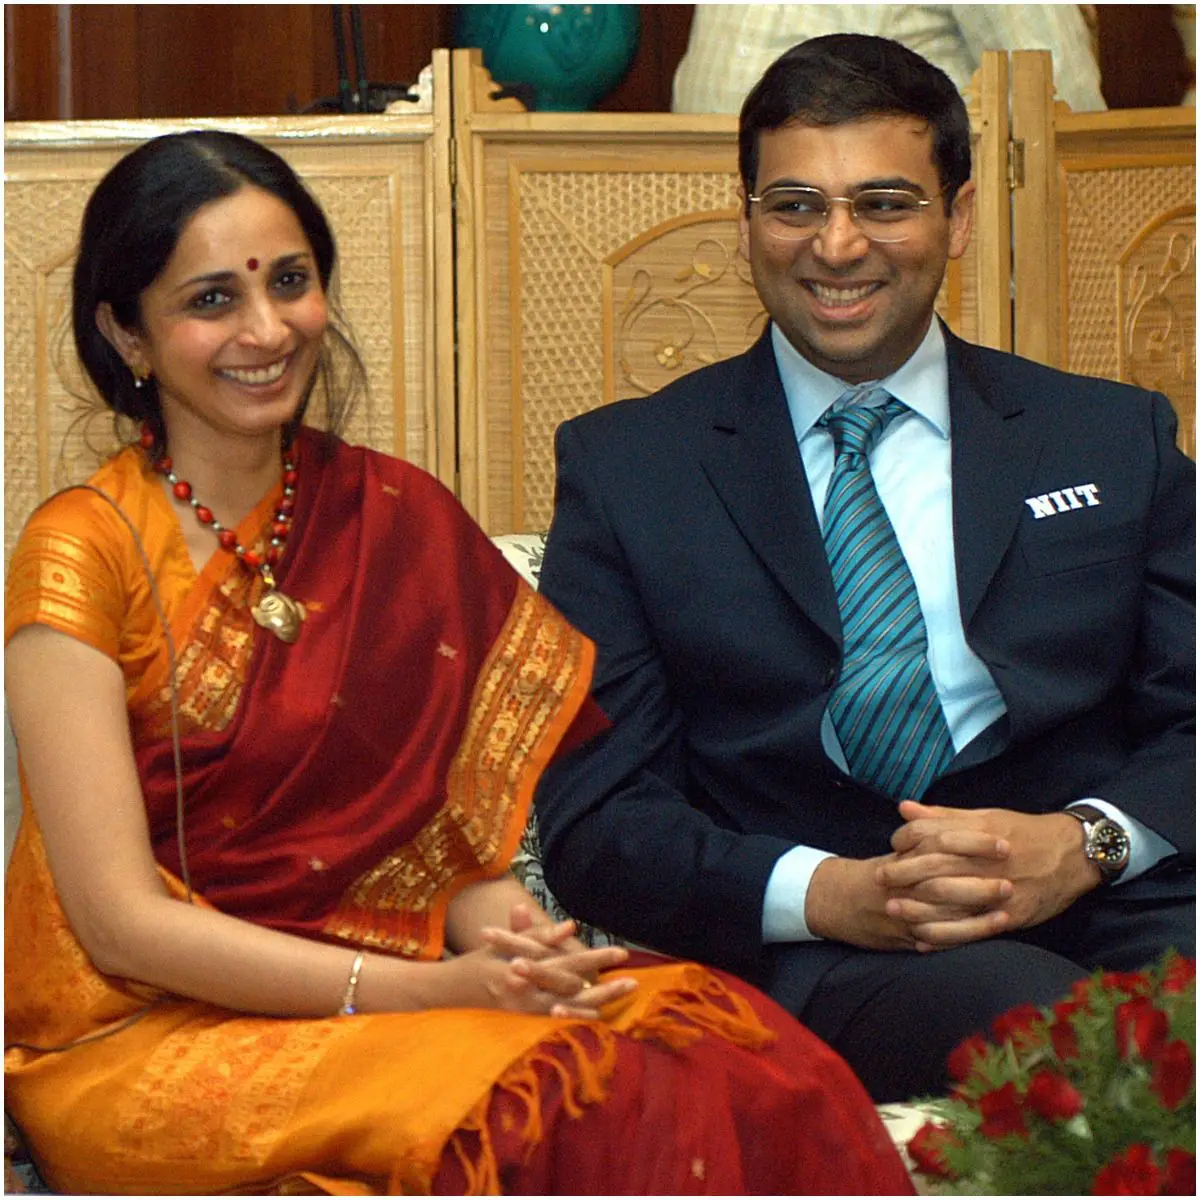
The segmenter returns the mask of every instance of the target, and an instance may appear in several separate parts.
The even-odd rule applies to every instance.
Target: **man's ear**
[[[968,247],[973,227],[976,186],[974,180],[968,180],[958,191],[952,204],[950,216],[950,238],[948,250],[948,257],[953,260],[962,257]]]
[[[148,368],[144,360],[141,340],[138,334],[126,328],[118,322],[108,302],[102,302],[97,305],[95,313],[95,323],[102,335],[117,352],[133,374],[139,376],[146,374]]]

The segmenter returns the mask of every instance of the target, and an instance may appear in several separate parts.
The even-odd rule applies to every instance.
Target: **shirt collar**
[[[935,317],[922,341],[909,359],[894,372],[875,382],[925,419],[943,439],[948,438],[950,426],[948,370],[946,348],[940,321]],[[772,345],[798,442],[809,433],[823,414],[850,385],[814,366],[793,347],[776,323],[772,322],[771,331]]]

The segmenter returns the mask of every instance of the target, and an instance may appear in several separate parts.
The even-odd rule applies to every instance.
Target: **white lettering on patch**
[[[1040,495],[1027,498],[1025,502],[1029,507],[1035,519],[1039,520],[1066,512],[1100,505],[1099,489],[1095,482],[1062,487]]]

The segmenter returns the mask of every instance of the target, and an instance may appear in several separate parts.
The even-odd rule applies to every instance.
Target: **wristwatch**
[[[1103,883],[1111,883],[1119,879],[1129,862],[1131,846],[1129,834],[1120,824],[1092,805],[1076,804],[1064,810],[1081,821],[1084,833],[1084,853],[1100,870]]]

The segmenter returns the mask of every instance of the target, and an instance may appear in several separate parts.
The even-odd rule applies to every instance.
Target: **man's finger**
[[[1010,921],[1009,914],[1003,910],[995,910],[978,916],[943,922],[938,921],[912,926],[917,949],[934,950],[965,944],[995,936],[1008,928]]]
[[[911,889],[931,880],[958,877],[992,880],[1001,877],[1001,864],[991,859],[957,855],[932,853],[894,859],[877,867],[875,873],[875,883],[888,890]]]

